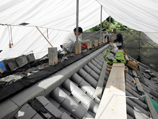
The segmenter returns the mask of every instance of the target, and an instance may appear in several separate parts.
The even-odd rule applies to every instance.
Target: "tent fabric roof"
[[[39,54],[39,52],[46,52],[49,45],[35,28],[35,26],[39,26],[43,33],[47,36],[46,29],[47,27],[49,30],[49,40],[55,47],[59,47],[59,46],[68,32],[75,28],[76,24],[76,0],[65,0],[67,1],[61,0],[33,0],[35,1],[29,0],[0,0],[1,4],[0,5],[0,24],[5,24],[12,25],[12,36],[14,47],[11,49],[8,48],[9,36],[9,32],[7,26],[0,26],[0,34],[4,34],[0,36],[0,50],[4,50],[0,55],[1,58],[6,58],[19,56],[19,55],[28,53],[33,50],[37,54],[38,54],[36,58],[41,58],[45,53]],[[110,15],[119,22],[129,27],[140,31],[147,32],[147,34],[151,39],[157,43],[158,31],[158,1],[154,0],[150,1],[148,0],[142,1],[132,0],[134,1],[126,0],[117,1],[115,0],[79,0],[79,26],[86,30],[100,23],[100,12],[101,4],[103,7],[103,20],[107,18]],[[22,23],[30,23],[26,27],[18,26]],[[154,32],[155,34],[153,35],[149,32]]]

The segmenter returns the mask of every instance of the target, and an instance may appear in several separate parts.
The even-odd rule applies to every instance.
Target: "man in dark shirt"
[[[117,42],[121,43],[121,46],[118,46],[119,49],[124,48],[123,39],[122,34],[120,32],[116,35],[116,39],[111,42]],[[115,30],[114,28],[113,33],[116,34],[116,29]]]

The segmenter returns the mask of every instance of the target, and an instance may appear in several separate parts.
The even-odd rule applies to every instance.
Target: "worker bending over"
[[[123,39],[122,34],[120,32],[116,35],[116,39],[111,41],[110,44],[116,42],[121,43],[121,45],[117,47],[120,48],[118,49],[124,48]],[[117,33],[115,28],[113,31],[114,35],[115,34]]]
[[[63,49],[64,50],[69,53],[75,52],[75,48],[76,38],[76,28],[72,31],[74,32],[70,32],[65,38],[61,46]],[[78,35],[80,35],[83,31],[81,27],[78,27]],[[80,43],[83,45],[80,47],[85,48],[87,47],[87,46],[84,42]],[[81,41],[80,37],[79,39],[78,37],[78,41]]]

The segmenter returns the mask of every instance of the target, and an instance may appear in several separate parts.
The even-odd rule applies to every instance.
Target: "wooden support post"
[[[102,40],[100,38],[99,40],[99,45],[103,44],[102,43]]]
[[[126,74],[128,71],[128,69],[126,65],[125,68],[125,83],[126,81]]]
[[[0,73],[3,73],[3,71],[0,67]]]
[[[50,45],[52,48],[53,46],[52,45],[44,35],[36,25],[36,27],[37,29],[45,39]]]
[[[48,48],[48,53],[49,61],[49,65],[54,65],[58,63],[57,49],[56,47],[52,48]]]
[[[102,43],[104,43],[104,39],[103,38]]]
[[[87,44],[87,48],[88,50],[93,47],[92,46],[91,44],[92,44],[90,40],[84,40],[83,42]]]
[[[78,55],[76,54],[81,54],[81,42],[77,42],[79,43],[75,43],[75,54]]]
[[[96,48],[98,45],[98,40],[95,40],[94,45]]]
[[[105,43],[108,42],[107,38],[106,36]]]

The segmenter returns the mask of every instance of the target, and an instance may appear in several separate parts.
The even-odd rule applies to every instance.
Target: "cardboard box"
[[[134,70],[138,69],[138,63],[134,61],[129,59],[126,64],[127,66]]]

